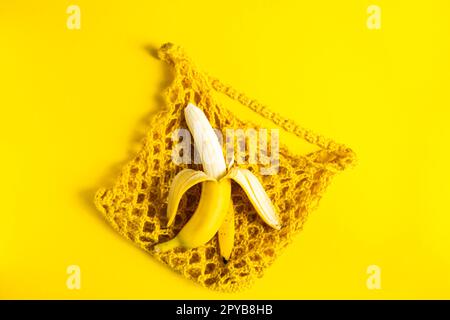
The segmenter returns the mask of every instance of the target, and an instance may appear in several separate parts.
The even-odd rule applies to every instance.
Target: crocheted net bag
[[[163,93],[165,107],[150,120],[150,126],[139,151],[131,161],[123,167],[119,176],[111,188],[100,188],[95,195],[95,205],[115,230],[159,260],[186,277],[212,289],[223,291],[237,291],[251,285],[275,259],[301,229],[309,212],[316,207],[332,176],[355,162],[355,155],[348,147],[313,133],[278,115],[256,101],[198,70],[182,49],[178,46],[169,43],[162,46],[158,51],[159,58],[170,66],[174,77],[172,82]],[[259,217],[242,189],[233,182],[232,199],[235,211],[235,245],[228,264],[224,264],[219,253],[217,236],[201,247],[190,250],[179,248],[163,253],[154,253],[153,245],[166,241],[174,237],[189,219],[197,205],[201,190],[200,186],[192,187],[182,198],[174,225],[166,229],[166,213],[168,193],[171,181],[178,172],[188,167],[201,171],[200,165],[177,165],[172,160],[172,132],[178,128],[187,128],[183,111],[189,101],[203,109],[213,128],[221,129],[232,128],[240,129],[251,127],[257,130],[261,127],[251,122],[244,122],[220,104],[217,100],[217,94],[224,94],[267,119],[277,126],[318,147],[318,151],[303,155],[294,154],[284,145],[279,145],[279,172],[274,175],[260,175],[258,164],[244,164],[240,166],[250,170],[258,176],[280,217],[282,230],[275,230],[266,225]],[[268,136],[268,145],[272,144]]]

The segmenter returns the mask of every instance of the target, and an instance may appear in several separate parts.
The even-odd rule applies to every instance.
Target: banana
[[[219,249],[224,263],[227,263],[230,258],[234,244],[235,225],[234,218],[234,210],[232,202],[229,207],[228,212],[218,232]]]
[[[258,213],[265,223],[275,229],[279,229],[281,228],[278,216],[276,215],[275,210],[270,199],[265,191],[263,187],[255,175],[250,171],[246,169],[237,168],[233,168],[226,176],[230,178],[239,184],[244,191],[248,197],[250,201]]]
[[[220,181],[207,181],[202,183],[202,190],[200,200],[197,209],[191,218],[175,238],[164,243],[157,245],[157,250],[166,251],[176,247],[193,248],[198,247],[206,243],[216,234],[224,220],[231,202],[231,184],[229,179],[225,179]]]
[[[235,228],[234,223],[234,210],[231,198],[231,180],[235,181],[244,190],[250,201],[264,222],[276,230],[281,228],[279,220],[271,201],[260,182],[249,170],[236,167],[230,168],[232,163],[227,167],[219,141],[203,111],[190,102],[185,109],[185,116],[188,127],[193,136],[195,146],[200,156],[204,172],[190,169],[184,169],[176,175],[171,184],[168,197],[167,217],[169,227],[173,222],[181,199],[186,190],[199,183],[203,184],[198,207],[191,218],[177,235],[176,237],[166,242],[155,245],[154,250],[158,252],[164,252],[178,247],[195,248],[203,245],[209,241],[218,233],[220,252],[225,263],[229,260],[233,249]]]
[[[185,169],[178,173],[173,180],[171,186],[169,190],[168,200],[167,215],[168,221],[167,225],[170,226],[173,222],[176,215],[177,209],[180,201],[183,195],[188,189],[201,182],[208,181],[215,181],[203,172],[189,169]]]

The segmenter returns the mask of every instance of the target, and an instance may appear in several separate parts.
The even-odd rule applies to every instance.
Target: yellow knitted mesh
[[[290,242],[294,235],[300,231],[308,214],[317,204],[331,177],[354,162],[354,153],[347,147],[322,137],[302,128],[228,86],[198,70],[180,47],[166,43],[158,50],[158,56],[171,66],[175,78],[163,94],[165,108],[151,119],[150,128],[142,143],[142,150],[124,167],[112,188],[98,190],[95,197],[95,204],[112,226],[121,234],[158,259],[186,277],[212,289],[224,291],[236,291],[248,286],[257,278],[262,276],[264,271]],[[166,214],[167,198],[170,184],[175,175],[187,166],[174,164],[171,159],[172,147],[172,131],[178,128],[187,128],[182,111],[189,101],[203,109],[212,126],[221,130],[227,128],[260,128],[256,124],[244,122],[220,105],[215,97],[216,93],[222,93],[270,120],[276,125],[317,146],[321,149],[306,155],[295,155],[281,144],[279,153],[280,165],[278,175],[259,175],[258,164],[245,164],[241,166],[252,171],[258,176],[280,216],[282,224],[281,230],[275,230],[264,224],[255,211],[242,189],[233,183],[232,190],[232,199],[235,210],[235,245],[229,262],[225,266],[219,254],[217,236],[202,247],[189,250],[180,248],[158,254],[152,251],[154,244],[173,238],[187,221],[195,210],[201,191],[199,186],[191,188],[181,201],[174,225],[166,229]],[[197,165],[188,165],[196,169],[202,169]],[[267,143],[270,147],[270,136]]]

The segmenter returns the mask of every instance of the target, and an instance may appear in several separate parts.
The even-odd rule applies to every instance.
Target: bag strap
[[[326,138],[300,126],[290,119],[285,118],[278,113],[272,111],[266,106],[260,103],[256,100],[250,98],[243,93],[237,91],[232,87],[223,83],[216,78],[209,76],[209,80],[212,86],[215,90],[224,94],[233,100],[237,101],[242,105],[247,107],[286,131],[292,133],[308,142],[328,151],[338,156],[339,170],[344,169],[355,162],[356,157],[353,151],[345,145],[337,143],[331,139]]]
[[[354,164],[356,160],[356,155],[350,148],[331,139],[322,136],[300,126],[290,119],[285,118],[278,113],[272,111],[266,106],[260,103],[256,99],[251,99],[243,93],[239,92],[232,87],[223,83],[217,78],[211,76],[207,76],[206,80],[215,91],[225,94],[227,96],[252,110],[281,128],[328,152],[333,157],[324,163],[316,162],[314,158],[308,158],[317,165],[322,165],[331,171],[340,171]],[[158,51],[158,55],[161,60],[165,61],[180,72],[187,67],[194,69],[192,62],[181,47],[170,43],[165,43]],[[319,157],[318,153],[312,155]]]

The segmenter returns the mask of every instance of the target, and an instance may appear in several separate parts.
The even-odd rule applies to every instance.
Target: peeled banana
[[[269,198],[259,180],[248,170],[236,167],[228,170],[219,141],[206,116],[201,109],[190,103],[185,107],[185,116],[188,127],[193,136],[196,149],[199,153],[204,171],[197,171],[190,169],[183,170],[176,175],[171,184],[168,197],[168,205],[167,209],[168,227],[172,224],[176,215],[179,203],[184,193],[190,188],[199,183],[203,184],[199,204],[194,214],[174,239],[158,244],[153,248],[157,252],[164,252],[177,247],[192,248],[202,246],[214,237],[218,233],[220,252],[225,262],[229,260],[233,249],[235,228],[234,223],[234,210],[231,198],[231,180],[237,182],[243,189],[263,221],[275,229],[281,229],[279,219]]]

